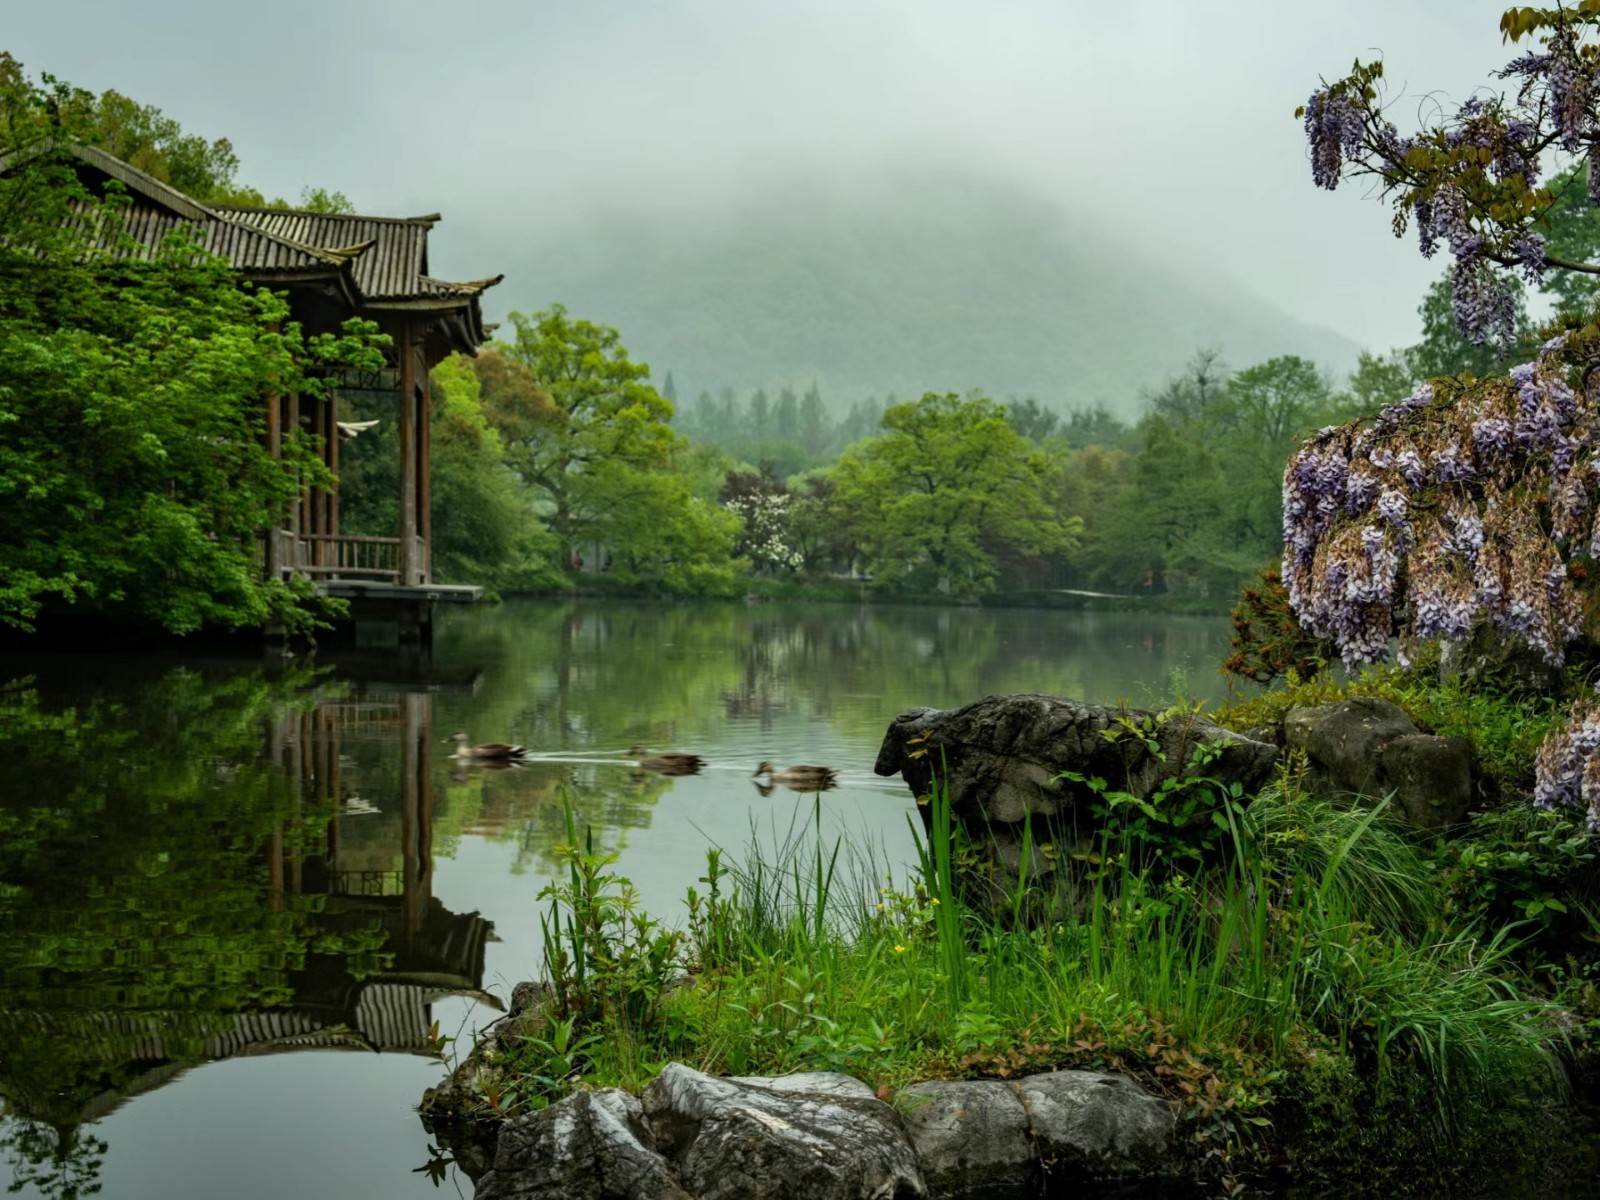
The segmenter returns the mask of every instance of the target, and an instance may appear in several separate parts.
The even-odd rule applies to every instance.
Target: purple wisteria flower
[[[1473,345],[1492,343],[1509,346],[1515,333],[1515,295],[1509,283],[1481,258],[1481,243],[1477,248],[1457,253],[1457,261],[1451,275],[1453,309],[1458,327]]]
[[[1588,113],[1592,83],[1587,65],[1580,63],[1569,39],[1565,44],[1554,47],[1546,74],[1548,80],[1551,116],[1559,132],[1562,148],[1571,153],[1577,152],[1592,123]]]
[[[1525,231],[1512,240],[1510,249],[1512,254],[1517,260],[1525,281],[1535,286],[1543,283],[1545,271],[1545,239],[1541,234]]]
[[[1587,825],[1592,832],[1600,832],[1600,705],[1592,702],[1581,702],[1575,706],[1566,725],[1548,737],[1536,755],[1535,806],[1546,809],[1587,808]]]
[[[1471,430],[1473,449],[1480,462],[1489,457],[1505,454],[1510,447],[1512,438],[1512,428],[1509,422],[1499,416],[1483,417],[1472,425]]]
[[[1344,158],[1360,151],[1366,124],[1359,106],[1343,92],[1326,90],[1312,94],[1305,107],[1304,126],[1311,149],[1313,179],[1316,186],[1331,190],[1336,188],[1341,177]]]

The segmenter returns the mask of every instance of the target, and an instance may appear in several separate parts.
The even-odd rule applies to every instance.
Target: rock
[[[1031,1132],[1028,1114],[1014,1086],[1000,1081],[936,1081],[911,1085],[897,1093],[896,1104],[903,1116],[927,1183],[934,1195],[972,1200],[997,1200],[1026,1194],[1038,1188],[1041,1160]]]
[[[936,1195],[969,1200],[993,1200],[1040,1193],[1050,1179],[1143,1179],[1174,1174],[1179,1166],[1175,1119],[1168,1106],[1127,1077],[1088,1071],[1063,1071],[1027,1077],[1015,1082],[967,1081],[917,1083],[896,1095],[929,1187]]]
[[[1039,1150],[1053,1172],[1093,1178],[1164,1175],[1175,1172],[1178,1166],[1176,1120],[1169,1106],[1124,1075],[1072,1070],[1026,1077],[1017,1084],[1022,1105],[1027,1110]]]
[[[780,1076],[726,1076],[728,1082],[780,1092],[802,1092],[869,1100],[877,1099],[874,1090],[864,1082],[842,1072],[798,1072]]]
[[[1382,773],[1386,783],[1394,792],[1396,806],[1410,824],[1421,829],[1438,830],[1464,821],[1473,795],[1470,742],[1464,738],[1445,738],[1417,733],[1396,738],[1384,747],[1381,756]]]
[[[936,773],[948,782],[954,811],[970,811],[991,822],[1014,823],[1032,815],[1067,815],[1086,794],[1084,787],[1058,779],[1064,770],[1106,779],[1110,788],[1148,797],[1168,776],[1181,775],[1198,745],[1221,746],[1221,755],[1203,768],[1206,775],[1252,787],[1265,780],[1277,756],[1276,747],[1246,739],[1191,713],[1156,721],[1150,712],[1104,707],[1040,695],[991,696],[956,710],[915,709],[897,716],[885,735],[874,770],[881,775],[900,773],[915,793],[925,796]],[[1164,757],[1159,759],[1136,737],[1113,742],[1103,736],[1123,717],[1153,721],[1152,736]]]
[[[1380,753],[1384,745],[1396,738],[1419,734],[1418,728],[1397,704],[1376,697],[1358,697],[1332,704],[1290,709],[1283,722],[1285,747],[1304,752],[1313,768],[1324,772],[1336,789],[1371,796],[1381,794]]]
[[[1247,739],[1189,712],[1165,717],[1143,711],[1111,708],[1040,695],[992,696],[956,710],[913,709],[894,718],[885,736],[874,768],[880,776],[900,773],[919,800],[931,792],[935,775],[948,786],[952,809],[973,845],[987,847],[992,865],[987,883],[971,874],[962,884],[967,900],[980,908],[1005,901],[1021,870],[1023,829],[1035,844],[1073,842],[1092,835],[1096,823],[1090,807],[1096,797],[1089,786],[1060,778],[1064,771],[1106,780],[1107,789],[1149,798],[1168,778],[1186,775],[1201,745],[1217,748],[1217,755],[1192,771],[1251,791],[1267,780],[1279,753],[1277,746]],[[1038,854],[1028,865],[1030,878],[1039,881],[1053,872],[1049,858]],[[1108,738],[1124,718],[1135,723],[1139,731]],[[1194,817],[1197,826],[1210,822],[1211,812],[1201,805]],[[922,806],[925,827],[932,823],[926,806]]]
[[[763,1086],[712,1077],[673,1062],[644,1090],[643,1108],[661,1151],[675,1161],[678,1184],[698,1200],[908,1200],[927,1195],[921,1171],[898,1112],[871,1097]]]
[[[1471,745],[1465,738],[1443,738],[1421,733],[1405,712],[1392,702],[1374,697],[1358,697],[1332,704],[1291,709],[1283,721],[1283,737],[1286,748],[1303,751],[1308,763],[1308,784],[1315,790],[1377,798],[1393,793],[1395,812],[1417,828],[1437,830],[1462,821],[1472,800]]]
[[[1013,1081],[958,1081],[915,1084],[900,1092],[894,1108],[876,1099],[867,1084],[837,1073],[811,1072],[768,1078],[717,1079],[679,1064],[669,1064],[639,1099],[617,1089],[581,1092],[501,1126],[490,1170],[476,1174],[478,1200],[876,1200],[919,1200],[930,1195],[988,1200],[1031,1195],[1060,1180],[1115,1180],[1119,1186],[1170,1176],[1177,1163],[1175,1121],[1166,1104],[1124,1076],[1078,1071],[1053,1072]]]
[[[507,1123],[501,1130],[492,1170],[477,1185],[476,1200],[695,1200],[678,1186],[667,1161],[657,1152],[638,1099],[619,1089],[575,1093],[550,1107]]]

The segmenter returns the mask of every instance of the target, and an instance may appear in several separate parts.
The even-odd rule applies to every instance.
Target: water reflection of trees
[[[429,1006],[444,994],[479,994],[490,924],[476,914],[452,914],[432,895],[433,695],[404,687],[371,688],[300,670],[273,679],[260,670],[177,670],[140,678],[28,681],[0,685],[0,1105],[0,1149],[11,1162],[13,1187],[65,1198],[94,1192],[106,1143],[85,1128],[143,1092],[171,1083],[191,1065],[237,1054],[317,1047],[380,1049],[432,1054]]]
[[[1222,625],[1204,618],[938,607],[585,604],[564,605],[512,603],[493,613],[469,614],[446,625],[439,652],[496,664],[473,703],[476,711],[494,713],[499,726],[540,751],[590,751],[646,742],[656,747],[700,740],[726,721],[750,722],[763,729],[793,715],[826,719],[849,740],[875,741],[894,714],[912,706],[955,706],[997,691],[1035,691],[1105,702],[1159,703],[1169,671],[1183,662],[1205,664],[1185,681],[1188,689],[1214,698],[1219,692],[1210,664],[1220,658]]]

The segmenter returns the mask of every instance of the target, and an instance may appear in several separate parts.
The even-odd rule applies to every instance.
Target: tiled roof
[[[123,226],[131,241],[123,244],[122,252],[138,258],[151,258],[167,236],[181,229],[206,251],[226,258],[235,269],[250,277],[340,276],[352,301],[359,306],[461,310],[476,341],[484,337],[476,302],[483,291],[501,280],[499,276],[459,284],[428,276],[427,235],[440,215],[397,218],[202,204],[146,173],[93,146],[73,146],[70,151],[83,163],[126,186],[133,202],[121,210]],[[0,171],[6,170],[19,155],[0,156]]]
[[[219,206],[217,211],[225,217],[297,243],[322,247],[352,247],[371,243],[371,248],[354,260],[353,275],[363,295],[372,301],[422,298],[432,294],[423,282],[427,269],[427,232],[439,218],[438,214],[413,218],[381,218],[288,210]]]

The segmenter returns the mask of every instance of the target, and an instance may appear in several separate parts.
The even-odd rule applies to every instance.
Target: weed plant
[[[1407,1143],[1442,1158],[1494,1112],[1526,1115],[1561,1095],[1560,1035],[1547,1005],[1521,995],[1504,928],[1440,922],[1448,896],[1432,860],[1377,808],[1350,810],[1301,793],[1286,778],[1248,803],[1226,793],[1215,804],[1223,852],[1155,870],[1135,824],[1107,824],[1096,853],[1057,865],[1077,900],[1044,923],[1029,915],[1020,871],[1010,908],[982,915],[963,905],[957,875],[963,847],[943,789],[934,789],[930,827],[913,877],[900,884],[868,854],[824,843],[819,813],[730,866],[721,850],[709,851],[701,888],[689,889],[686,927],[673,930],[639,912],[631,887],[569,822],[566,881],[545,890],[545,1024],[506,1054],[486,1104],[505,1115],[539,1106],[576,1084],[641,1086],[669,1059],[730,1075],[838,1069],[871,1082],[887,1097],[898,1084],[934,1077],[1001,1077],[1068,1066],[1130,1071],[1177,1102],[1196,1154],[1223,1181],[1263,1167],[1293,1127],[1357,1147],[1374,1119],[1398,1124]]]

